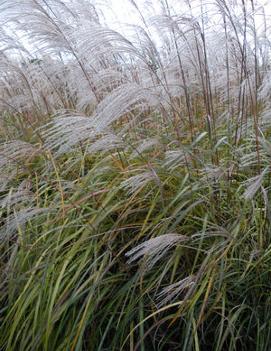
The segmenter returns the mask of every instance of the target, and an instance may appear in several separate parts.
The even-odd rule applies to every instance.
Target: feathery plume
[[[149,269],[153,267],[157,261],[158,261],[167,254],[168,251],[175,246],[184,242],[188,240],[188,237],[178,234],[170,233],[172,234],[165,234],[148,240],[137,246],[126,253],[126,256],[129,257],[128,263],[131,263],[135,261],[144,257],[145,261],[146,268]]]

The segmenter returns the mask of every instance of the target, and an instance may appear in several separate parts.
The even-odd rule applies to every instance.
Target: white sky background
[[[140,25],[144,27],[142,20],[138,12],[132,4],[133,1],[135,2],[148,24],[152,18],[162,13],[161,8],[161,3],[165,3],[166,0],[94,0],[97,8],[101,10],[105,19],[105,23],[111,28],[121,33],[128,39],[133,41],[135,32],[129,25]],[[215,4],[215,0],[190,0],[193,16],[201,15],[201,3],[206,9],[208,20],[208,24],[205,29],[211,28],[212,32],[221,33],[221,15],[218,15],[218,9]],[[258,4],[255,8],[256,15],[254,18],[259,34],[264,28],[264,23],[262,14],[264,9],[270,31],[271,27],[271,0],[254,0]],[[167,0],[170,7],[171,15],[191,15],[186,0]],[[157,47],[163,46],[163,40],[159,39],[163,36],[163,29],[151,27],[152,29],[149,28],[153,40],[154,40]],[[225,0],[228,5],[236,2],[240,5],[242,0]],[[241,23],[243,20],[243,14],[239,7],[239,13],[234,13],[239,17],[240,15]],[[248,4],[247,9],[251,9],[251,0],[244,0]],[[247,37],[247,40],[253,40],[253,37]]]
[[[142,13],[148,24],[150,19],[155,16],[161,14],[161,3],[166,0],[88,0],[97,7],[98,13],[102,13],[106,24],[111,28],[122,33],[126,38],[130,39],[130,34],[134,34],[136,32],[128,25],[143,25],[140,15],[132,4],[132,1],[134,1]],[[201,2],[208,6],[208,23],[212,28],[214,30],[221,20],[221,16],[217,16],[217,7],[213,5],[213,10],[211,4],[215,2],[215,0],[191,0],[193,15],[200,14],[201,8]],[[171,8],[171,14],[185,15],[186,12],[189,16],[188,8],[186,4],[186,0],[167,0]],[[264,10],[270,25],[271,22],[271,0],[256,0]],[[259,15],[255,16],[256,24],[260,31],[263,26],[262,16],[260,7],[255,12]],[[153,38],[159,47],[161,32],[158,27],[156,31],[151,31]],[[29,44],[27,39],[23,40],[25,46],[31,50],[31,45]],[[251,8],[251,0],[244,0],[249,4],[248,8]],[[225,0],[229,4],[236,1],[236,0]],[[78,0],[73,0],[75,4],[81,2]],[[237,0],[239,4],[242,2]],[[242,13],[238,14],[242,17]]]
[[[139,13],[131,3],[134,1],[149,25],[151,18],[152,18],[162,13],[161,8],[161,2],[164,3],[164,0],[96,0],[97,9],[100,9],[105,19],[105,23],[111,28],[121,33],[128,39],[133,40],[135,32],[129,25],[140,25],[144,27],[142,20]],[[218,8],[215,4],[215,0],[190,0],[193,16],[201,15],[201,4],[203,4],[203,12],[205,6],[208,19],[207,25],[205,29],[211,28],[212,32],[221,33],[221,28],[222,22],[221,15],[218,15]],[[271,28],[271,0],[254,0],[258,4],[255,8],[256,15],[254,18],[259,33],[264,29],[263,14],[263,9],[269,25],[269,31]],[[190,12],[186,0],[167,0],[170,7],[171,15],[185,15],[190,16]],[[152,40],[154,40],[157,47],[163,46],[163,40],[160,39],[163,35],[163,29],[153,27],[150,29]],[[225,0],[228,5],[236,2],[240,5],[242,0]],[[243,14],[239,5],[239,13],[235,13],[243,22]],[[247,7],[251,12],[251,0],[245,0],[248,5]],[[248,35],[247,40],[253,40],[253,36],[249,39]]]
[[[125,24],[132,24],[137,25],[142,23],[140,16],[129,0],[105,0],[105,3],[97,2],[98,8],[101,8],[108,24],[112,29],[119,30],[125,30]],[[159,14],[161,6],[159,4],[160,0],[134,0],[146,19],[150,19],[151,17]],[[185,0],[168,0],[169,5],[174,12],[178,14],[183,14],[187,11],[187,7],[185,4]],[[266,15],[271,19],[271,0],[256,0],[264,10]],[[193,9],[193,13],[196,14],[200,12],[200,0],[190,0]],[[260,27],[262,24],[261,15],[259,14],[256,18],[256,24]],[[213,0],[203,0],[203,3],[210,5]],[[209,13],[214,21],[215,23],[215,7],[213,14]],[[245,0],[249,5],[251,4],[250,0]],[[227,0],[230,4],[233,0]],[[259,13],[260,9],[255,12]]]

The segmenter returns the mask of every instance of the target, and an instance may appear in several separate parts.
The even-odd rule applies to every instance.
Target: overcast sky
[[[109,25],[115,29],[120,29],[120,23],[125,24],[140,24],[140,17],[134,8],[129,0],[104,0],[104,2],[97,2],[98,5],[102,10],[107,20]],[[159,0],[134,0],[147,19],[159,13]],[[186,11],[185,0],[168,0],[169,4],[174,5],[174,10],[178,13],[182,13]],[[257,0],[257,3],[261,5],[264,9],[266,15],[271,17],[271,0]],[[194,13],[200,10],[200,0],[190,0],[193,8]],[[256,22],[260,25],[262,24],[261,17],[260,15],[256,17]],[[204,3],[208,4],[212,3],[212,0],[203,0],[203,5]],[[212,19],[216,20],[212,13]],[[246,0],[250,4],[250,0]],[[232,0],[226,0],[230,2]]]

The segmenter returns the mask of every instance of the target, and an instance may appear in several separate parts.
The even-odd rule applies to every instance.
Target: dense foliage
[[[179,1],[155,0],[144,3],[131,0],[129,5],[137,24],[123,25],[106,17],[110,11],[87,0],[9,0],[0,2],[0,241],[0,350],[45,351],[79,350],[200,351],[208,350],[221,351],[236,350],[267,351],[271,349],[271,247],[270,166],[271,158],[270,93],[270,19],[266,12],[269,7],[256,0],[187,0]]]

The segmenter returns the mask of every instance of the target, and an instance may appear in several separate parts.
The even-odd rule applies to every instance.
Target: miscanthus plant
[[[120,1],[120,5],[131,7],[133,23],[121,23],[118,14],[91,0],[13,0],[0,2],[0,314],[0,349],[32,351],[139,350],[225,351],[244,350],[269,351],[271,343],[270,264],[271,260],[270,221],[271,130],[270,117],[270,8],[260,0]]]

